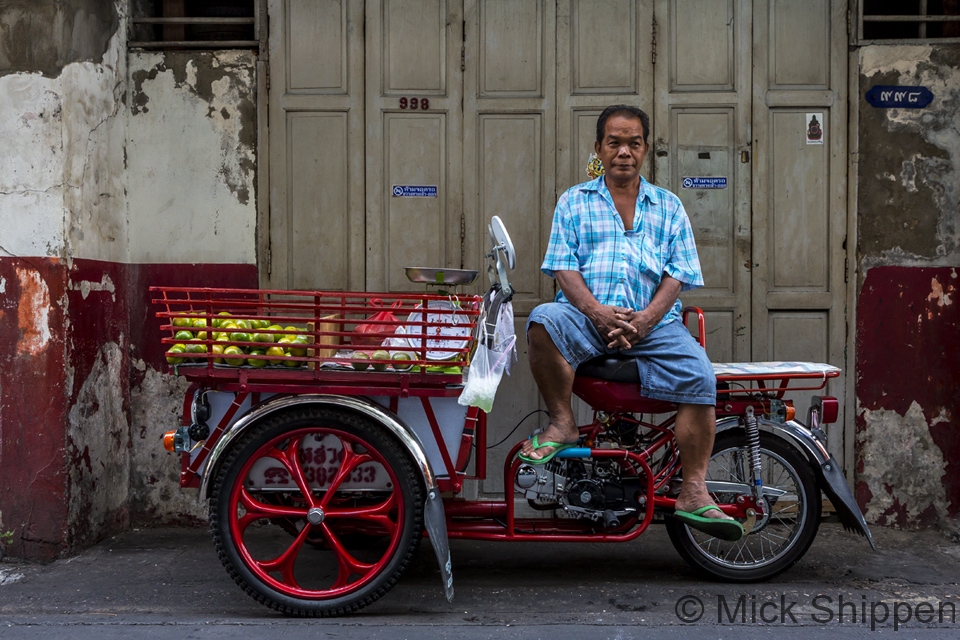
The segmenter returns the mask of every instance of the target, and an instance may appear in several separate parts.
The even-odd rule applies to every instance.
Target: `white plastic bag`
[[[499,352],[488,348],[482,342],[478,347],[469,367],[466,384],[458,400],[459,405],[477,407],[488,413],[492,410],[494,400],[497,389],[505,368],[513,353],[516,336],[511,336],[503,345],[505,349]]]
[[[479,334],[477,338],[478,346],[469,367],[465,386],[457,402],[463,406],[476,406],[488,414],[492,409],[495,395],[504,371],[509,372],[510,365],[516,357],[515,347],[516,337],[513,328],[513,312],[511,302],[506,302],[500,307],[492,347],[487,347],[486,318],[482,317],[478,320]]]

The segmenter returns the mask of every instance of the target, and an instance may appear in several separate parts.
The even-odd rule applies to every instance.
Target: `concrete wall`
[[[860,49],[859,104],[858,232],[857,373],[857,494],[870,522],[906,527],[939,525],[956,531],[960,503],[960,315],[957,297],[960,250],[960,45],[930,46],[871,46]],[[875,85],[926,86],[935,95],[932,103],[924,109],[878,109],[869,105],[863,96]]]
[[[255,246],[255,60],[252,53],[127,53],[124,30],[126,0],[41,1],[0,4],[0,137],[6,147],[0,157],[0,370],[0,532],[13,531],[12,555],[51,558],[141,520],[179,521],[201,517],[201,507],[177,485],[178,458],[159,447],[160,434],[178,423],[185,384],[162,372],[164,365],[148,285],[257,286]]]

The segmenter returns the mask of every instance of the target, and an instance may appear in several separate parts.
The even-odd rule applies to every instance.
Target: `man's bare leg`
[[[571,398],[575,371],[560,353],[546,329],[540,324],[532,322],[527,333],[531,370],[547,408],[550,418],[550,424],[538,438],[539,442],[555,442],[562,443],[575,442],[579,436],[571,404]],[[530,458],[539,459],[553,452],[553,447],[542,447],[535,452],[532,441],[527,440],[520,451]]]
[[[705,481],[714,442],[716,426],[714,405],[679,404],[676,418],[675,433],[683,469],[683,479],[682,488],[676,503],[676,510],[691,512],[702,507],[715,504],[707,491]],[[729,518],[717,510],[709,510],[701,515],[710,518]]]

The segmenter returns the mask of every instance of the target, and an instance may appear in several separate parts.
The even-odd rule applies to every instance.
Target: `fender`
[[[757,416],[760,428],[779,435],[805,454],[809,463],[815,469],[819,486],[827,495],[836,509],[842,525],[847,530],[866,537],[873,550],[877,549],[868,526],[842,472],[823,443],[799,421],[792,420],[781,423]],[[731,417],[717,420],[717,433],[742,426],[739,418]]]
[[[295,407],[313,406],[342,408],[370,417],[390,431],[410,454],[422,476],[425,485],[427,497],[424,507],[425,526],[439,563],[446,598],[450,602],[453,598],[452,570],[444,509],[433,471],[419,438],[396,415],[377,404],[359,397],[319,394],[300,394],[292,396],[276,396],[253,408],[238,420],[219,438],[206,463],[199,493],[199,500],[209,500],[212,478],[216,475],[222,455],[238,437],[262,419],[279,411]]]

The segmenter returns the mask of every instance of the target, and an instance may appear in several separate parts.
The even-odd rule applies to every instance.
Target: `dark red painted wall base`
[[[69,267],[58,259],[1,257],[0,262],[0,404],[0,532],[13,531],[13,542],[7,552],[16,556],[49,560],[72,547],[92,543],[83,527],[90,505],[83,500],[84,486],[72,492],[82,497],[69,508],[70,482],[83,482],[82,470],[95,464],[88,449],[76,447],[69,436],[68,421],[79,394],[105,343],[118,342],[122,348],[126,387],[121,390],[124,411],[129,415],[130,388],[137,385],[143,373],[130,366],[131,359],[142,359],[152,369],[163,369],[163,352],[158,342],[159,326],[148,290],[149,285],[192,286],[257,287],[257,273],[255,265],[217,264],[148,264],[133,265],[75,259]],[[128,514],[121,512],[109,514],[101,529],[122,528],[128,521]],[[81,469],[71,480],[70,469]]]
[[[956,268],[872,267],[867,273],[858,301],[857,312],[857,397],[861,408],[871,410],[887,409],[904,416],[914,401],[921,407],[928,424],[943,413],[947,420],[929,427],[931,437],[948,463],[943,480],[948,501],[948,515],[955,518],[960,511],[960,362],[960,274]],[[905,527],[931,525],[937,516],[934,509],[928,509],[923,522],[909,522],[902,511],[894,509],[891,513],[881,514],[883,521]],[[871,489],[862,482],[857,482],[857,494],[862,508],[871,500]],[[858,435],[867,428],[861,415],[857,416]],[[862,471],[865,462],[858,450],[858,471]]]

